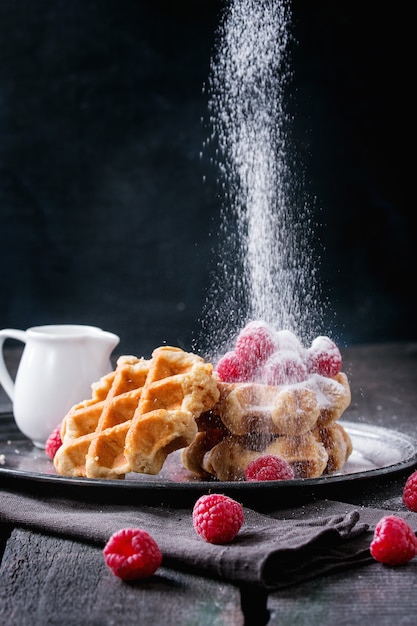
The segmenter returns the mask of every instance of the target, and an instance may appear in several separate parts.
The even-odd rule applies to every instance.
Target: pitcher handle
[[[12,401],[14,398],[14,382],[5,364],[3,346],[5,340],[9,338],[17,340],[26,343],[27,339],[26,332],[21,330],[13,329],[4,329],[0,331],[0,383]]]

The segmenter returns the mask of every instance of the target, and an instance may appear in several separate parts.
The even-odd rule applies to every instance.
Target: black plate
[[[130,503],[167,503],[180,505],[194,501],[200,495],[209,491],[226,493],[251,506],[265,507],[267,502],[274,507],[314,497],[331,497],[336,493],[339,498],[346,490],[358,489],[360,481],[375,480],[407,470],[417,464],[417,442],[407,435],[391,430],[367,424],[340,421],[352,439],[353,453],[341,472],[312,479],[296,479],[289,481],[243,482],[227,482],[200,480],[192,476],[182,467],[178,451],[169,456],[161,472],[156,476],[129,473],[124,480],[112,480],[64,477],[56,474],[53,465],[44,452],[36,447],[17,430],[12,414],[0,416],[0,482],[5,486],[33,491],[45,490],[52,495],[58,494],[90,500],[95,499]]]

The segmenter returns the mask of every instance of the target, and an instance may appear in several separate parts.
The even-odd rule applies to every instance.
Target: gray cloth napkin
[[[0,522],[42,533],[103,546],[114,531],[127,527],[139,527],[149,532],[157,542],[162,552],[164,566],[226,580],[235,584],[252,583],[268,589],[280,589],[320,575],[373,561],[368,549],[377,520],[390,511],[357,507],[347,504],[326,500],[287,510],[283,509],[265,516],[245,507],[245,522],[235,540],[227,545],[212,545],[202,540],[193,530],[191,509],[178,509],[167,507],[112,505],[106,506],[54,497],[44,498],[2,490],[0,494]],[[417,516],[397,511],[417,530]]]

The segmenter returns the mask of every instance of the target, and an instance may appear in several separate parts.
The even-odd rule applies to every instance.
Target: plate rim
[[[56,486],[80,487],[84,490],[89,487],[99,491],[136,492],[152,491],[157,492],[188,492],[208,490],[240,491],[249,492],[255,490],[259,492],[272,488],[282,490],[288,489],[324,487],[346,482],[357,481],[397,473],[417,464],[417,440],[407,434],[381,426],[359,422],[353,422],[346,420],[337,420],[352,436],[355,430],[364,433],[370,432],[380,436],[389,434],[392,439],[408,445],[408,454],[403,460],[382,467],[363,470],[346,474],[323,475],[316,478],[299,478],[290,480],[270,481],[233,481],[203,480],[198,479],[180,482],[176,481],[141,480],[103,479],[63,476],[56,474],[46,474],[13,468],[8,468],[0,465],[0,476],[18,479],[26,482],[46,484]],[[7,415],[13,419],[13,414]],[[27,439],[22,435],[26,444]],[[4,441],[0,434],[0,441]]]

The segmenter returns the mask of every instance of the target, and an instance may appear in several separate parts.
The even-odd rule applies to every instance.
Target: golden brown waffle
[[[201,469],[205,472],[206,476],[210,475],[221,481],[234,481],[243,480],[245,469],[250,462],[262,454],[251,447],[251,442],[244,438],[229,435],[225,437],[217,444],[204,454]],[[188,452],[182,451],[182,460],[186,468],[189,469],[188,465],[187,456]]]
[[[307,384],[316,394],[320,409],[320,414],[317,421],[317,426],[322,428],[328,426],[340,418],[343,413],[348,407],[351,401],[351,392],[349,383],[345,372],[341,372],[333,378],[317,375],[313,375],[308,379]]]
[[[232,434],[240,436],[253,432],[264,432],[285,435],[291,435],[302,434],[310,430],[316,423],[320,413],[320,409],[317,399],[317,394],[306,386],[296,385],[281,387],[271,386],[253,383],[219,383],[220,399],[214,410],[220,417],[223,423]]]
[[[104,405],[104,401],[114,381],[115,372],[111,372],[92,385],[92,398],[81,402],[73,407],[62,424],[61,431],[61,438],[66,440],[75,439],[91,432],[95,430]]]
[[[178,348],[160,347],[154,351],[147,379],[130,429],[126,438],[125,454],[132,471],[143,473],[156,474],[160,471],[167,455],[175,450],[189,445],[197,433],[196,420],[202,412],[211,409],[218,399],[219,393],[216,380],[212,375],[212,366],[196,355],[184,352]]]
[[[278,436],[266,446],[257,445],[247,437],[238,437],[231,435],[225,437],[208,450],[206,446],[209,441],[209,434],[200,432],[199,435],[189,447],[182,451],[182,462],[186,468],[201,477],[211,475],[222,481],[236,481],[244,479],[245,470],[250,461],[265,455],[275,455],[286,460],[293,467],[295,478],[315,478],[322,475],[325,471],[328,463],[329,456],[323,443],[318,440],[310,431],[300,436]]]
[[[209,452],[218,444],[223,441],[227,441],[224,431],[220,429],[209,430],[198,432],[189,446],[185,447],[181,452],[181,460],[184,467],[198,477],[205,478],[209,475],[216,476],[216,471],[212,466],[205,468],[205,455]],[[231,453],[228,449],[225,453],[229,456]]]
[[[92,478],[123,478],[125,474],[131,471],[154,474],[159,472],[168,454],[174,450],[190,444],[197,432],[196,420],[201,412],[210,410],[217,401],[219,394],[211,365],[195,354],[185,352],[178,348],[166,346],[155,349],[150,361],[133,357],[120,357],[113,378],[109,376],[107,380],[109,387],[105,400],[98,400],[106,384],[103,380],[94,390],[92,399],[73,407],[64,420],[62,430],[63,444],[55,456],[54,462],[57,473],[73,476],[86,476]]]
[[[149,361],[131,356],[123,356],[118,359],[116,370],[93,385],[93,397],[73,407],[65,417],[62,424],[61,433],[63,444],[55,456],[54,465],[59,474],[72,476],[105,477],[115,478],[122,477],[129,469],[123,457],[123,449],[124,441],[130,422],[137,407],[142,389],[149,369]],[[107,390],[107,394],[104,400],[99,400]]]
[[[340,424],[335,423],[349,405],[351,398],[349,384],[345,373],[340,373],[332,379],[313,374],[306,382],[276,387],[254,383],[218,383],[220,394],[219,401],[209,413],[203,413],[198,420],[199,432],[190,446],[182,451],[182,463],[188,470],[201,477],[210,475],[222,480],[243,480],[246,466],[252,460],[265,454],[274,454],[286,460],[292,467],[297,478],[315,478],[323,474],[340,470],[353,450],[349,436]]]
[[[327,428],[317,428],[313,430],[313,434],[319,442],[321,442],[324,446],[328,455],[328,460],[325,472],[330,473],[338,471],[342,468],[352,452],[352,442],[346,430],[339,423],[333,423]]]
[[[303,383],[280,386],[272,386],[255,383],[218,383],[221,397],[211,413],[219,416],[223,424],[233,435],[240,436],[254,432],[293,436],[300,435],[309,431],[316,426],[324,427],[337,420],[349,405],[351,400],[350,388],[345,373],[340,373],[334,378],[326,378],[315,374]]]

